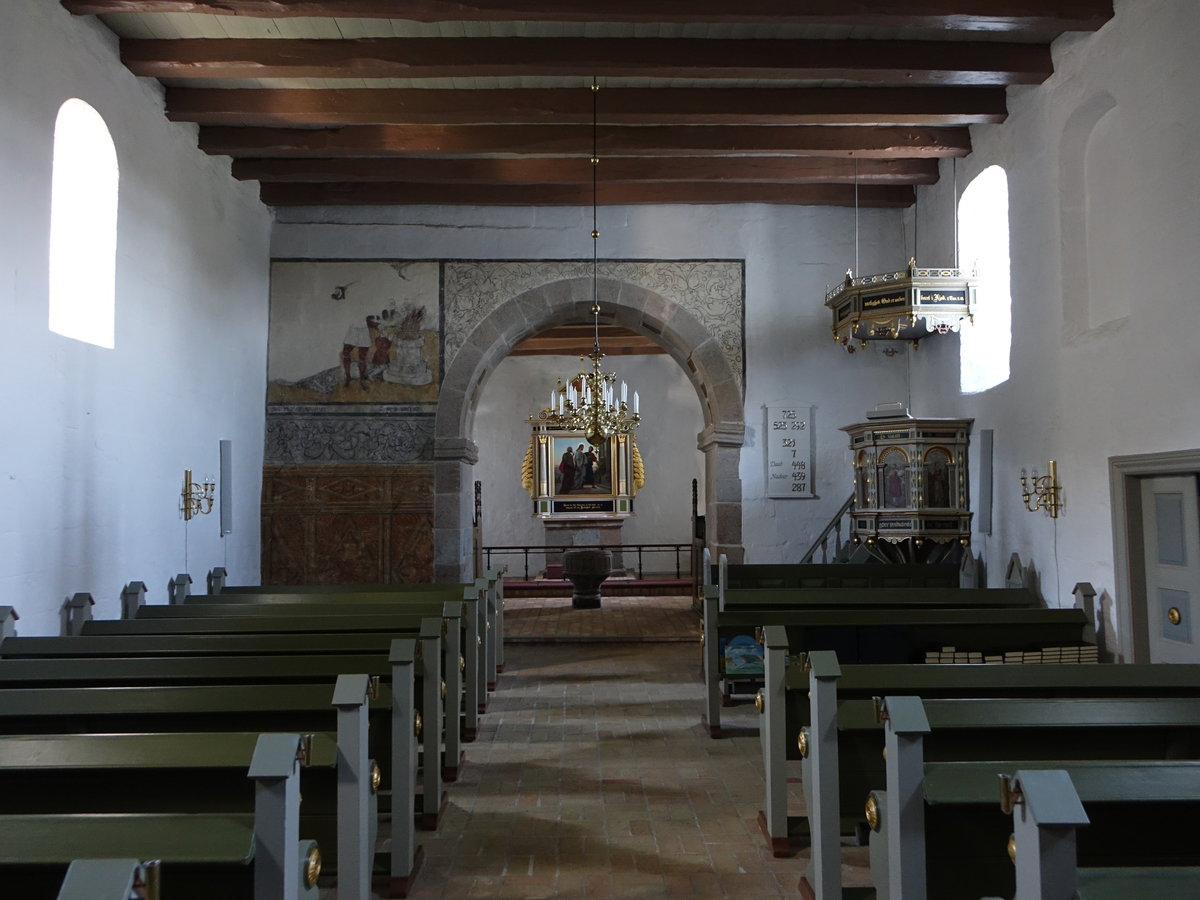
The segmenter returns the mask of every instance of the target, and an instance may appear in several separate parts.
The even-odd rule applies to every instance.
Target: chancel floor
[[[597,620],[597,636],[640,635],[641,641],[507,643],[505,668],[457,782],[448,785],[449,807],[437,832],[421,834],[426,861],[409,896],[416,900],[479,898],[794,898],[807,857],[806,849],[789,859],[773,859],[756,824],[764,784],[753,704],[749,701],[725,710],[728,737],[712,741],[700,725],[702,691],[698,638],[653,641],[667,609],[696,636],[699,628],[688,598],[606,598],[600,611],[571,611],[568,601],[557,601],[555,617],[571,634],[573,615]],[[866,848],[846,848],[848,883],[862,882]],[[544,602],[530,600],[507,603],[510,634],[521,605]],[[527,634],[547,638],[545,629]]]
[[[505,604],[505,646],[515,643],[580,641],[585,642],[666,642],[671,641],[698,642],[701,630],[700,620],[692,607],[692,598],[685,596],[604,596],[600,609],[573,609],[570,596],[553,597],[507,598]]]

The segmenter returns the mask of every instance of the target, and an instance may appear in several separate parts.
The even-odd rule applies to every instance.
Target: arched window
[[[54,131],[49,268],[49,329],[61,335],[111,349],[115,343],[115,270],[119,171],[114,144],[103,118],[86,102],[72,98],[60,107]]]
[[[958,206],[959,238],[958,254],[961,266],[967,271],[976,270],[979,280],[976,308],[973,325],[962,328],[960,347],[960,388],[963,393],[977,393],[1004,383],[1010,376],[1011,314],[1008,187],[1005,170],[999,166],[992,166],[980,173],[964,190]]]

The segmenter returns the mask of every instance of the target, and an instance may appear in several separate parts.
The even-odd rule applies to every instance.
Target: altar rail
[[[692,543],[603,544],[602,548],[613,552],[615,568],[624,568],[636,556],[636,578],[644,581],[646,556],[656,554],[650,562],[661,559],[663,554],[669,555],[663,562],[664,568],[651,569],[652,574],[666,574],[673,561],[674,579],[692,578]],[[540,572],[553,565],[561,565],[563,553],[575,548],[571,546],[527,545],[512,546],[486,546],[482,548],[485,568],[491,570],[494,566],[506,563],[514,556],[522,556],[524,581],[530,581],[530,557],[542,561]]]

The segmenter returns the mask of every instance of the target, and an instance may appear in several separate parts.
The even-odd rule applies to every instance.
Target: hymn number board
[[[770,498],[813,498],[811,429],[812,407],[805,405],[766,407],[767,486],[765,495]]]

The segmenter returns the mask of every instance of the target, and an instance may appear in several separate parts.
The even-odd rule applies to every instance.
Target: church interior
[[[1195,0],[934,0],[724,4],[323,0],[6,0],[0,12],[0,249],[8,423],[0,470],[0,797],[34,735],[158,731],[157,720],[102,718],[120,691],[164,689],[166,674],[230,691],[261,654],[281,692],[371,648],[374,670],[363,686],[337,670],[337,726],[283,726],[282,703],[255,733],[297,732],[296,744],[251,741],[258,781],[248,870],[229,896],[328,897],[1183,897],[1200,896],[1200,857],[1109,847],[1112,813],[1089,801],[1089,777],[1132,786],[1145,756],[1176,778],[1178,809],[1200,805],[1200,653],[1189,607],[1200,586],[1200,360],[1185,338],[1200,321],[1200,288],[1189,261],[1200,244],[1200,90],[1191,71],[1200,49]],[[1075,759],[1084,735],[1123,749],[1074,768],[1005,770],[1005,814],[989,770],[988,815],[1003,818],[998,859],[940,849],[968,801],[932,799],[967,771],[929,774],[967,747],[924,732],[970,731],[1001,753],[996,721],[1033,736],[1039,724],[998,705],[988,726],[962,720],[953,700],[1038,703],[1058,759]],[[99,871],[131,896],[187,897],[196,885],[117,843],[81,856],[135,861],[71,875],[43,860],[44,897],[86,897]],[[86,846],[86,803],[0,803],[0,834]],[[258,817],[271,802],[330,836],[320,877],[303,842],[271,843]],[[846,808],[859,739],[886,749],[874,814]],[[89,795],[92,783],[29,773],[21,794]],[[248,635],[262,609],[229,610],[243,587],[247,606],[279,604],[269,652]],[[1048,828],[1073,864],[1066,876],[1023,843]],[[223,710],[176,731],[223,733],[253,715]],[[332,786],[370,779],[367,755],[385,752],[383,790]],[[1153,739],[1104,732],[1121,703],[1122,728],[1153,718]],[[0,836],[0,877],[34,866]],[[955,694],[905,672],[961,669]],[[328,750],[331,784],[298,785]],[[337,637],[319,610],[336,595],[345,603]],[[373,616],[394,643],[349,634]],[[228,638],[219,680],[200,660]],[[152,754],[117,743],[78,758]],[[1042,760],[1014,737],[1007,760]],[[1126,820],[1164,815],[1161,796]],[[1063,821],[1039,821],[1039,791]]]

